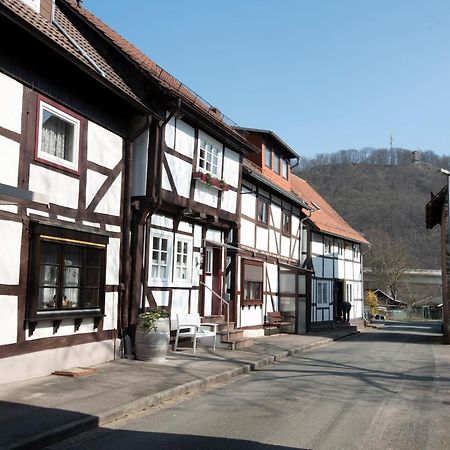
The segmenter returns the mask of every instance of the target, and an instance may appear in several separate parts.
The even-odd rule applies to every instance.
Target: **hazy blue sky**
[[[450,152],[450,0],[130,0],[85,0],[84,5],[164,68],[242,126],[273,130],[302,155],[307,156],[349,148],[388,147],[391,132],[395,146],[413,149],[431,149],[441,154]]]

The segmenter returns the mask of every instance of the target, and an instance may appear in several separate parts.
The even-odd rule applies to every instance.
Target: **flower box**
[[[221,191],[228,191],[229,189],[229,185],[223,180],[217,178],[208,173],[198,172],[194,172],[193,175],[193,179],[201,182],[211,187]]]

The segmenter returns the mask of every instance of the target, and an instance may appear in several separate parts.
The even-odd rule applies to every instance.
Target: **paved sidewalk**
[[[177,352],[170,352],[167,361],[163,364],[121,359],[97,366],[98,371],[86,377],[73,378],[53,375],[22,382],[0,385],[0,449],[26,448],[37,449],[111,421],[186,393],[201,389],[251,371],[293,354],[314,349],[355,333],[347,330],[330,330],[304,335],[278,335],[256,338],[253,346],[239,351],[199,348],[194,356],[191,349],[184,348]]]

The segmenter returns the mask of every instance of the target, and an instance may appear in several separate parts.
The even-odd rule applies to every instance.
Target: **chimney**
[[[40,0],[40,13],[44,18],[50,22],[51,22],[52,18],[53,0]]]

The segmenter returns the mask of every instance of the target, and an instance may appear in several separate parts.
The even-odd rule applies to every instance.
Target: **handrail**
[[[230,336],[229,318],[230,312],[230,302],[225,299],[218,294],[208,286],[202,281],[200,281],[200,284],[207,288],[213,295],[220,299],[223,304],[224,302],[227,308],[227,338],[229,342]]]

